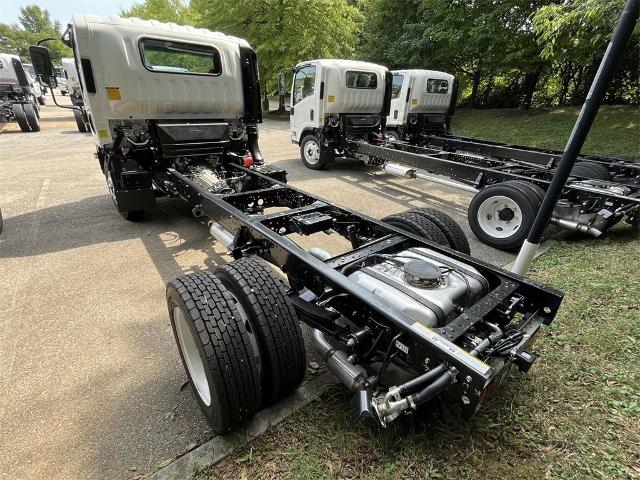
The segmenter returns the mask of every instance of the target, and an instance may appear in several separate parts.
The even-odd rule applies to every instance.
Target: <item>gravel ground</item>
[[[91,135],[78,133],[70,111],[57,108],[50,99],[42,111],[42,132],[22,133],[15,124],[0,125],[0,201],[5,223],[0,239],[0,427],[0,475],[2,479],[43,478],[117,479],[134,477],[153,470],[166,461],[212,436],[189,388],[180,389],[186,378],[173,340],[164,299],[165,282],[175,275],[212,267],[225,260],[223,248],[213,244],[203,223],[191,217],[189,207],[177,200],[161,201],[159,211],[142,223],[128,223],[114,210],[96,159]],[[363,168],[355,161],[341,161],[328,171],[306,170],[299,159],[297,147],[289,143],[287,122],[268,120],[261,127],[261,148],[266,159],[288,170],[291,184],[376,218],[417,206],[440,207],[460,222],[469,235],[473,255],[502,266],[514,257],[479,244],[468,230],[465,213],[471,194],[432,183],[388,177]],[[315,244],[332,251],[338,243],[336,235],[323,239],[302,242],[305,247]]]

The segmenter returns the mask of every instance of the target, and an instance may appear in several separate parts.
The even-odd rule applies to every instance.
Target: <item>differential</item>
[[[406,281],[411,285],[420,288],[435,288],[441,286],[444,279],[441,269],[438,266],[423,260],[416,259],[405,263],[403,268]]]

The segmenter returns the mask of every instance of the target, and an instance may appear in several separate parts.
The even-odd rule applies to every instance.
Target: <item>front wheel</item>
[[[334,152],[323,149],[320,141],[316,135],[310,134],[305,136],[300,144],[300,152],[302,161],[307,168],[318,170],[324,169],[326,165],[332,162],[335,156]]]
[[[75,120],[77,125],[78,131],[82,133],[86,133],[88,131],[87,126],[87,125],[84,119],[84,115],[78,110],[73,109],[73,112]]]

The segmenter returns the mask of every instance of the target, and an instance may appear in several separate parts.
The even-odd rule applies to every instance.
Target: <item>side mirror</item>
[[[54,67],[48,50],[46,47],[31,45],[29,48],[29,52],[34,69],[41,82],[50,87],[57,87],[57,84]]]
[[[286,86],[286,71],[284,70],[279,71],[278,84],[279,94],[283,96],[287,95]]]

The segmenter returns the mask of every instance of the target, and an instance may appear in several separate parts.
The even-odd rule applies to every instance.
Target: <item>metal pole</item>
[[[609,82],[622,56],[625,47],[631,36],[639,16],[639,0],[627,0],[611,40],[605,53],[569,139],[550,185],[527,238],[521,248],[513,268],[513,272],[522,275],[526,274],[538,248],[544,231],[549,222],[556,204],[574,165],[595,118]]]

